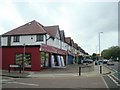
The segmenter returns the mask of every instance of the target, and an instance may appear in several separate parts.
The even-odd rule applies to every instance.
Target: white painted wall
[[[44,39],[41,43],[41,40],[40,42],[36,42],[36,35],[27,35],[25,36],[20,36],[20,42],[13,42],[13,35],[11,38],[11,46],[18,45],[23,45],[25,43],[27,45],[42,45],[40,44],[45,43],[45,34],[44,37],[43,35]],[[34,39],[31,39],[32,38]]]
[[[54,46],[54,40],[51,38],[48,40],[47,41],[47,45],[52,46]],[[47,39],[50,37],[51,36],[47,34]]]
[[[23,45],[25,43],[27,45],[41,45],[42,43],[46,44],[46,37],[44,34],[44,41],[42,42],[36,42],[36,35],[27,35],[25,36],[20,36],[20,42],[13,42],[13,36],[11,36],[11,46]],[[51,38],[47,41],[47,45],[51,46],[61,49],[68,51],[66,50],[70,50],[74,53],[75,52],[80,52],[81,56],[82,55],[84,54],[82,53],[74,48],[74,47],[71,46],[66,43],[63,42],[56,38],[54,40]],[[1,46],[7,46],[7,41],[8,43],[7,39],[8,41],[8,37],[1,37]],[[50,37],[47,33],[47,38],[49,38]],[[31,39],[32,36],[33,39]]]
[[[1,46],[7,46],[7,41],[8,37],[1,37]]]
[[[59,39],[55,38],[54,41],[51,37],[47,42],[47,45],[49,45],[60,49],[61,47],[61,41]],[[51,36],[47,35],[47,39]]]
[[[60,39],[60,34],[58,29],[55,37],[58,39]]]
[[[27,45],[42,45],[40,44],[45,43],[45,35],[42,37],[44,37],[44,41],[40,42],[36,42],[36,35],[27,35],[23,36],[20,36],[20,42],[13,42],[13,36],[11,36],[11,46],[23,45],[25,43]],[[2,41],[1,45],[3,46],[7,46],[7,38],[9,37],[2,37],[1,40]],[[32,36],[33,39],[31,39]]]

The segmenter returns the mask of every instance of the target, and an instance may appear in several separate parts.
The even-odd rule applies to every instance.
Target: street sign
[[[100,54],[96,54],[96,56],[100,56]]]
[[[21,67],[18,65],[11,65],[8,67]]]

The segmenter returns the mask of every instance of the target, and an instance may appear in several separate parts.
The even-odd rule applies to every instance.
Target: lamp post
[[[101,57],[100,46],[100,34],[104,33],[103,32],[99,32],[99,54]]]

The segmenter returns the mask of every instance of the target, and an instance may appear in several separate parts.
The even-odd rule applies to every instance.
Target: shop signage
[[[11,65],[8,67],[21,67],[18,65]]]
[[[41,47],[41,51],[53,53],[65,55],[68,53],[64,50],[62,50],[51,46],[45,45],[47,44],[42,44]]]

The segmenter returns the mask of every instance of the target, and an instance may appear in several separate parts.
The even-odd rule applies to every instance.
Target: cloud
[[[7,31],[17,27],[18,26],[20,26],[25,23],[33,20],[37,20],[39,22],[44,25],[59,25],[61,30],[64,30],[66,36],[70,36],[74,41],[89,53],[91,54],[96,51],[96,46],[98,46],[98,32],[104,31],[102,32],[104,32],[100,39],[102,39],[104,44],[101,45],[101,50],[104,50],[102,49],[107,48],[113,45],[116,45],[118,41],[117,37],[118,29],[118,7],[117,2],[84,2],[80,3],[76,2],[5,2],[3,0],[1,4],[0,2],[0,10],[2,13],[0,16],[1,21],[0,24],[1,25],[0,28],[2,30],[1,35],[3,32],[7,32]]]
[[[10,30],[10,29],[20,25],[24,23],[24,21],[22,17],[20,16],[15,7],[13,3],[11,2],[9,2],[1,1],[0,6],[0,12],[1,10],[0,18],[1,22],[0,20],[0,28],[3,28],[1,32],[5,32],[9,30]]]

